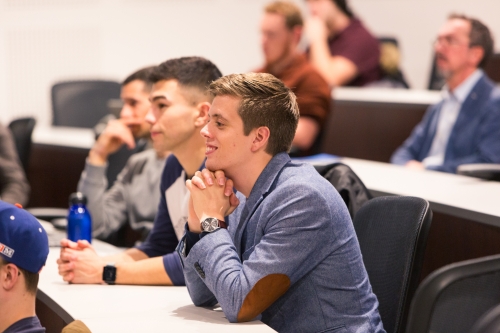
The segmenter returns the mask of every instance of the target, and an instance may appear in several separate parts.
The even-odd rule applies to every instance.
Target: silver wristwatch
[[[220,228],[227,228],[226,224],[224,221],[211,217],[209,217],[201,221],[201,228],[202,232],[212,232]]]

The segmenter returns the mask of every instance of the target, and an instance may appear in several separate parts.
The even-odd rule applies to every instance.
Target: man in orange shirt
[[[308,62],[306,56],[297,50],[302,34],[303,26],[303,20],[299,8],[292,3],[281,1],[276,1],[266,6],[261,24],[261,43],[266,65],[257,71],[272,74],[282,81],[296,94],[300,112],[300,117],[297,129],[292,145],[292,154],[301,155],[307,155],[317,152],[320,132],[329,112],[331,99],[329,86],[319,73]]]

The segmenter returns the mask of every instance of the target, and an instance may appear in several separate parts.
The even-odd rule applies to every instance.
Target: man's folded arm
[[[82,192],[87,198],[87,207],[91,213],[93,226],[93,237],[103,239],[110,235],[113,231],[118,230],[120,226],[127,222],[127,210],[124,193],[125,189],[120,176],[128,172],[129,166],[129,162],[121,172],[117,180],[107,192],[106,166],[95,166],[86,161],[85,169],[83,171],[78,184],[78,191]]]
[[[190,232],[188,228],[188,224],[186,223],[184,236],[179,243],[176,250],[179,256],[183,270],[184,277],[187,288],[194,305],[199,306],[213,306],[218,303],[218,302],[213,293],[208,288],[198,274],[198,267],[194,265],[184,265],[184,261],[190,250],[200,239],[200,235]]]

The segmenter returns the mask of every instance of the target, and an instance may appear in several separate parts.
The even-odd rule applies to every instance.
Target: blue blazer
[[[311,165],[292,163],[287,153],[279,153],[273,157],[259,177],[247,199],[238,192],[240,203],[237,209],[226,218],[228,229],[222,229],[200,236],[186,232],[177,249],[183,265],[186,285],[194,304],[198,306],[211,306],[218,302],[230,322],[247,321],[257,317],[276,331],[289,333],[342,332],[385,333],[378,311],[378,302],[373,292],[365,269],[356,235],[347,208],[339,194],[330,183],[316,172]]]
[[[451,133],[446,149],[443,165],[430,167],[429,169],[451,173],[455,173],[458,166],[462,164],[475,163],[500,163],[500,89],[484,75],[476,84],[463,104]],[[421,161],[428,156],[435,134],[443,101],[437,104],[429,107],[421,122],[416,126],[411,135],[394,153],[391,158],[391,163],[403,165],[410,160]]]

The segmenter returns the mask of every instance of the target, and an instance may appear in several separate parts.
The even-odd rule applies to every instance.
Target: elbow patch
[[[260,279],[254,286],[247,295],[241,307],[237,317],[237,321],[240,322],[250,321],[264,311],[288,290],[290,286],[290,280],[288,276],[284,274],[270,274]]]

